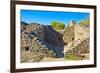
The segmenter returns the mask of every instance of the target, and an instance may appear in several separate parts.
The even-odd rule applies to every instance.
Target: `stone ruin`
[[[64,47],[64,56],[68,56],[68,54],[70,54],[74,55],[79,56],[83,54],[84,54],[84,57],[86,53],[87,55],[89,52],[89,31],[88,31],[82,27],[78,25],[75,21],[71,21],[69,25],[66,27],[64,32],[63,33]],[[82,59],[81,56],[80,59]]]
[[[51,57],[49,56],[57,57],[61,57],[61,55],[59,56],[58,53],[58,47],[60,47],[63,43],[62,39],[63,40],[62,38],[61,40],[62,36],[62,35],[52,29],[51,26],[44,26],[36,23],[32,23],[28,25],[23,25],[22,23],[21,28],[21,60],[22,64],[24,62],[38,62],[44,58],[45,57],[49,57],[47,56]],[[64,50],[62,49],[63,50],[59,50],[60,52]],[[63,54],[62,56],[64,56]]]
[[[74,21],[71,21],[69,25],[65,27],[64,31],[62,32],[58,32],[54,30],[51,26],[41,25],[37,23],[34,23],[28,24],[24,22],[21,23],[21,61],[22,63],[29,62],[39,62],[45,57],[53,57],[60,58],[65,57],[71,54],[79,56],[84,56],[84,54],[90,53],[89,52],[89,31],[88,31],[81,27],[73,20]],[[81,57],[79,58],[82,59]]]

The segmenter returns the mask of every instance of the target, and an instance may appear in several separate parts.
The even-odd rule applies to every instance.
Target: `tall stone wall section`
[[[51,56],[50,51],[48,49],[47,44],[42,40],[44,40],[44,36],[43,27],[38,24],[33,24],[35,25],[28,25],[26,26],[26,30],[22,31],[21,34],[21,62],[38,62],[42,59],[47,56]]]

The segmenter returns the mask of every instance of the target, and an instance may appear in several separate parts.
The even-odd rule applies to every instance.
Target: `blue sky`
[[[78,12],[67,12],[53,11],[47,11],[33,10],[21,10],[21,21],[24,21],[28,23],[33,23],[31,22],[35,23],[34,22],[46,25],[51,25],[49,24],[53,21],[57,21],[61,22],[65,24],[67,24],[72,20],[74,20],[78,23],[82,20],[86,18],[87,16],[88,18],[90,14],[88,13],[84,13],[80,12],[82,13]]]

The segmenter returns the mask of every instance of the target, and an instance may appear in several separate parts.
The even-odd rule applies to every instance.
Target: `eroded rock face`
[[[75,55],[79,57],[80,56],[83,54],[89,54],[89,31],[86,31],[88,30],[84,28],[79,26],[80,25],[73,23],[75,24],[70,23],[72,24],[66,27],[64,32],[63,33],[64,47],[64,55],[65,57],[69,55],[74,55],[75,57]],[[82,59],[81,56],[80,59]]]
[[[32,23],[27,26],[26,27],[26,32],[30,33],[30,34],[34,35],[34,34],[39,37],[40,40],[44,40],[44,34],[45,36],[44,30],[44,26],[37,23]]]
[[[42,25],[34,23],[27,25],[23,28],[27,28],[23,30],[25,31],[22,31],[21,34],[21,60],[22,64],[24,62],[38,62],[45,56],[50,56],[49,51],[47,46],[46,48],[44,44],[43,46],[44,34],[44,29]]]
[[[38,62],[45,57],[51,56],[51,54],[49,54],[48,46],[47,48],[46,45],[43,45],[43,42],[40,40],[39,40],[37,36],[34,36],[27,33],[27,35],[25,32],[23,35],[22,33],[21,42],[21,62],[31,62],[29,61],[34,62]]]
[[[57,54],[55,56],[57,57],[61,57],[61,55],[58,55],[58,52],[62,52],[63,51],[63,42],[62,35],[54,30],[49,26],[46,26],[46,27],[42,25],[36,23],[32,23],[30,24],[25,26],[24,29],[25,27],[24,31],[21,31],[21,62],[36,61],[37,63],[37,59],[39,61],[43,58],[47,56],[54,56],[55,53]],[[40,57],[40,59],[37,58]],[[62,47],[62,50],[59,49],[61,49]],[[63,54],[62,57],[64,56]],[[34,53],[36,54],[33,54]]]
[[[68,26],[66,27],[64,32],[63,35],[64,45],[66,45],[72,41],[76,40],[75,39],[75,32],[74,34],[75,27],[74,29],[75,25],[71,26]]]
[[[74,42],[72,43],[77,45],[70,46],[69,50],[67,46],[65,53],[65,57],[70,56],[68,55],[73,55],[79,57],[79,60],[85,59],[89,59],[89,56],[86,55],[89,55],[89,51],[90,53],[89,48],[89,38],[86,39],[80,42],[76,41],[78,42]],[[83,57],[83,58],[82,59],[82,57]]]

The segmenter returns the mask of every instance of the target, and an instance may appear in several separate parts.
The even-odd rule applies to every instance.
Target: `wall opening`
[[[29,47],[25,47],[25,51],[29,51]]]

